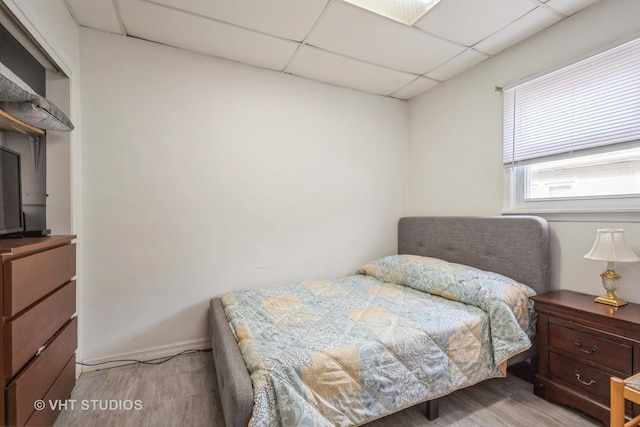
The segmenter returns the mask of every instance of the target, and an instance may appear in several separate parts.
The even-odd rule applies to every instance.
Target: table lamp
[[[607,262],[607,270],[601,274],[603,287],[608,293],[603,296],[597,297],[594,301],[600,303],[618,307],[628,304],[624,299],[616,297],[615,293],[620,277],[613,269],[613,262],[635,262],[640,260],[629,247],[623,235],[623,229],[611,228],[604,229],[597,229],[597,234],[595,242],[591,250],[583,257],[587,259]]]

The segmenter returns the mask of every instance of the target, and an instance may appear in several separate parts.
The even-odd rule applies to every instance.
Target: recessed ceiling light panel
[[[375,13],[408,25],[412,25],[429,10],[437,4],[440,0],[344,0],[347,2]]]

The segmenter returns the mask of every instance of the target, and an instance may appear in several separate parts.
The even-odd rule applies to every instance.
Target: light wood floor
[[[196,353],[177,357],[161,365],[132,365],[87,373],[80,377],[71,397],[76,402],[74,410],[68,409],[61,412],[55,426],[90,426],[94,427],[111,426],[117,427],[132,426],[224,426],[216,382],[211,353]],[[461,390],[443,398],[440,403],[440,418],[430,422],[424,418],[422,406],[414,407],[370,423],[366,427],[410,426],[439,427],[448,426],[463,427],[492,426],[544,427],[549,426],[602,426],[598,422],[573,410],[547,402],[532,394],[532,385],[510,374],[507,378],[486,381],[476,386]],[[91,400],[100,401],[104,405],[133,405],[137,399],[143,408],[93,409]]]

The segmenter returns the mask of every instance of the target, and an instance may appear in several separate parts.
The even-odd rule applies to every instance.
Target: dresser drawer
[[[550,374],[573,388],[593,395],[604,401],[608,404],[610,395],[610,379],[611,375],[603,371],[581,363],[579,361],[551,352],[549,353],[550,369]]]
[[[63,328],[41,354],[32,360],[25,368],[7,387],[7,408],[9,425],[24,425],[35,411],[34,402],[44,398],[64,370],[74,353],[77,346],[77,318],[73,318]]]
[[[5,325],[4,330],[4,377],[9,378],[16,374],[36,353],[38,349],[42,346],[72,317],[76,310],[76,287],[75,282],[70,282],[57,291]]]
[[[557,324],[549,322],[549,346],[578,357],[628,375],[633,374],[633,349],[631,345],[627,345]]]
[[[74,354],[42,400],[47,403],[43,410],[35,411],[24,426],[50,426],[54,425],[55,421],[59,414],[60,410],[60,405],[52,409],[49,402],[54,401],[64,401],[69,398],[75,385],[75,354]]]
[[[6,262],[4,266],[4,316],[13,316],[38,300],[53,290],[72,279],[76,274],[75,260],[76,256],[76,248],[74,243]]]

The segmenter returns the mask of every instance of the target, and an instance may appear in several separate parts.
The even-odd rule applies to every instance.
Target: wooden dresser
[[[76,296],[76,286],[73,280],[76,273],[76,247],[73,241],[76,236],[50,236],[12,239],[0,239],[0,263],[2,286],[0,305],[2,309],[2,325],[0,361],[3,389],[0,420],[6,425],[52,425],[58,415],[57,405],[50,405],[50,401],[63,401],[69,397],[75,384],[75,353],[77,341]],[[37,401],[45,401],[42,408]]]
[[[534,378],[534,393],[548,400],[573,407],[609,425],[610,377],[615,376],[623,378],[640,371],[640,305],[630,304],[618,308],[593,302],[594,296],[565,290],[561,290],[533,297],[538,319],[539,371]],[[633,408],[629,403],[627,412],[638,412],[639,408]]]

